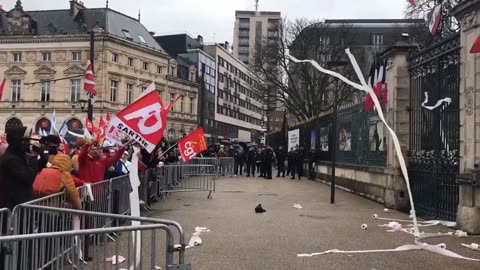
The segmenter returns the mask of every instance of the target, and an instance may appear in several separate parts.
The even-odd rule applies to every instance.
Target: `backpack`
[[[46,196],[57,193],[61,191],[62,183],[62,173],[60,170],[53,168],[44,168],[36,177],[33,184],[33,189],[35,197],[41,197]]]

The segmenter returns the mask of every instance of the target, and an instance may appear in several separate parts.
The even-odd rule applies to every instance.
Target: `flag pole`
[[[162,151],[162,155],[159,156],[160,159],[162,157],[172,149],[178,145],[178,142],[176,143],[170,147],[165,151]]]
[[[92,28],[92,30],[90,32],[90,59],[92,71],[93,74],[94,72],[94,66],[95,56],[94,52],[95,42],[95,33]],[[93,122],[93,107],[92,100],[90,97],[88,100],[88,104],[87,117],[89,120]]]

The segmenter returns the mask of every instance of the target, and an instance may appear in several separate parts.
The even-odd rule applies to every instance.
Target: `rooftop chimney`
[[[229,44],[229,43],[230,42],[226,41],[225,40],[224,47],[228,52],[229,50],[229,46],[230,48]]]
[[[83,1],[75,0],[71,0],[70,3],[70,15],[75,17],[78,13],[81,10],[86,8]]]

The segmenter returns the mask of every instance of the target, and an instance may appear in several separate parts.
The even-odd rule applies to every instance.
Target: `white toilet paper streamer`
[[[360,253],[389,252],[395,252],[413,250],[418,250],[422,249],[442,255],[450,257],[474,261],[480,261],[479,259],[468,258],[447,250],[445,244],[435,245],[431,245],[418,241],[420,237],[419,228],[414,205],[406,163],[402,153],[399,141],[397,135],[389,126],[384,117],[383,112],[378,99],[371,87],[368,86],[355,58],[351,53],[349,49],[345,50],[362,85],[349,80],[339,73],[325,69],[319,65],[316,61],[310,60],[299,60],[290,55],[287,56],[295,63],[310,63],[321,72],[336,77],[349,85],[362,91],[366,91],[371,97],[380,118],[387,128],[392,138],[397,156],[407,187],[410,203],[412,208],[413,232],[415,239],[415,245],[407,245],[401,246],[395,249],[375,250],[346,251],[336,250],[337,249],[319,253],[301,254],[296,255],[299,257],[308,257],[327,254],[330,253],[347,253],[345,254]]]
[[[140,185],[140,182],[138,174],[138,156],[140,149],[134,146],[133,148],[133,152],[130,171],[129,175],[132,189],[131,193],[129,195],[130,201],[131,217],[140,217],[140,203],[138,189]],[[135,253],[136,259],[135,261],[137,265],[133,264],[129,266],[130,270],[138,269],[140,264],[141,258],[141,245],[142,247],[141,238],[141,231],[134,231],[131,235],[133,244],[135,249]],[[141,225],[139,221],[132,221],[131,224],[133,226],[137,226]]]

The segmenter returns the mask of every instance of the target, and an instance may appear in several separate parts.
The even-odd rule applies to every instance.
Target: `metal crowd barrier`
[[[219,158],[219,168],[218,170],[220,175],[225,176],[233,176],[234,172],[234,158],[232,157],[228,157],[224,158]]]
[[[232,157],[222,157],[218,158],[194,158],[190,160],[188,164],[197,165],[210,165],[214,166],[216,171],[218,175],[229,176],[233,176],[234,172],[234,158]]]
[[[151,187],[150,195],[159,198],[163,198],[168,194],[174,192],[182,192],[205,191],[209,192],[208,198],[212,198],[212,194],[215,190],[215,182],[218,175],[213,165],[201,165],[180,164],[176,165],[166,165],[155,170],[156,176],[156,180]]]
[[[9,233],[9,229],[10,217],[11,213],[9,209],[5,208],[1,208],[3,209],[0,209],[0,236],[2,235],[6,235]]]
[[[22,206],[32,213],[41,216],[56,216],[56,224],[61,224],[65,230],[54,231],[44,230],[40,233],[35,233],[20,235],[0,236],[0,250],[3,250],[0,259],[5,261],[5,269],[27,270],[38,269],[116,269],[128,267],[132,269],[172,269],[190,269],[190,265],[185,263],[185,249],[186,245],[183,227],[175,221],[158,219],[128,216],[51,207],[29,204]],[[74,223],[78,223],[82,228],[87,220],[95,220],[99,219],[114,220],[131,226],[122,227],[100,228],[81,230],[75,230]],[[113,265],[105,259],[113,256],[122,256],[127,260],[123,263]],[[91,246],[88,259],[83,252],[83,244]],[[157,232],[160,230],[167,232],[165,238]],[[179,245],[175,245],[174,238],[178,234]],[[41,225],[52,229],[51,224],[42,223]],[[179,253],[178,260],[174,260],[176,251]],[[116,241],[108,243],[108,238],[112,238]],[[24,224],[30,221],[24,218]],[[158,249],[163,245],[158,243],[163,243],[164,248]],[[178,232],[173,233],[172,228]]]

